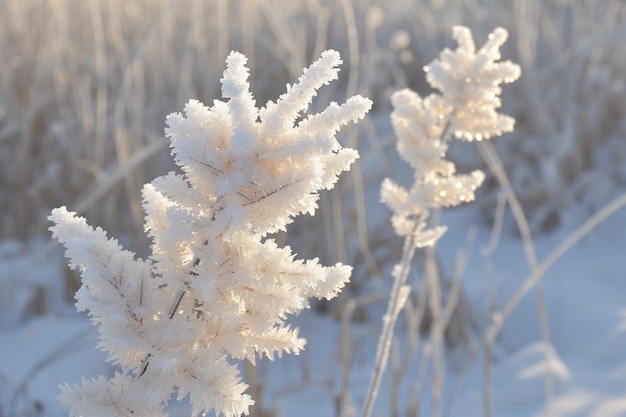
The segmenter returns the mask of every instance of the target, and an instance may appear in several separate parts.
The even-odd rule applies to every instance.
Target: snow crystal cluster
[[[417,247],[432,246],[446,230],[443,226],[425,230],[430,209],[454,206],[474,200],[474,191],[484,180],[484,173],[478,170],[466,175],[456,175],[454,163],[445,159],[450,137],[468,141],[482,141],[512,130],[515,120],[496,111],[500,106],[501,83],[511,83],[520,76],[520,66],[508,61],[500,62],[499,47],[506,41],[507,31],[500,27],[490,34],[484,46],[477,51],[470,30],[465,27],[453,27],[453,36],[459,45],[456,50],[443,49],[439,58],[425,68],[429,84],[440,91],[423,98],[407,88],[392,95],[393,112],[391,116],[394,129],[398,138],[397,148],[400,156],[414,168],[415,182],[409,191],[388,178],[382,183],[381,198],[393,211],[392,222],[396,233],[401,236],[412,236],[414,243]]]
[[[340,55],[328,50],[276,101],[258,109],[250,91],[245,55],[233,52],[228,56],[222,82],[223,101],[215,101],[211,108],[191,99],[184,108],[184,114],[168,115],[166,134],[171,140],[172,152],[183,173],[171,173],[143,186],[143,207],[146,213],[145,229],[152,239],[152,256],[147,260],[136,259],[133,253],[124,250],[100,228],[90,228],[84,219],[62,207],[51,212],[53,236],[66,246],[71,267],[81,269],[82,285],[76,295],[78,311],[87,311],[101,334],[100,348],[108,352],[110,360],[121,368],[110,380],[101,377],[62,387],[61,402],[69,408],[71,416],[162,416],[172,392],[181,399],[189,394],[194,416],[215,409],[218,414],[237,416],[247,414],[252,401],[232,359],[255,361],[255,356],[300,352],[306,341],[285,323],[288,314],[296,314],[309,306],[309,297],[334,298],[349,279],[352,267],[340,264],[329,267],[321,266],[317,260],[298,261],[289,247],[281,247],[267,235],[284,229],[296,215],[315,212],[320,190],[332,188],[340,173],[359,157],[355,150],[342,147],[335,138],[340,127],[363,118],[371,106],[371,101],[356,95],[342,105],[331,103],[323,112],[300,119],[319,88],[337,78]]]

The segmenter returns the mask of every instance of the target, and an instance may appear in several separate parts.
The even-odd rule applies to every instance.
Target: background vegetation
[[[625,132],[626,96],[625,63],[626,7],[620,0],[514,0],[500,1],[443,0],[385,2],[377,0],[228,1],[224,0],[141,1],[3,0],[0,22],[0,55],[4,65],[0,77],[0,203],[3,214],[0,238],[22,238],[45,234],[47,212],[62,203],[84,212],[109,230],[126,231],[135,236],[142,223],[137,190],[144,182],[170,169],[163,132],[165,114],[179,110],[187,99],[196,98],[209,103],[220,96],[218,83],[227,53],[235,48],[249,56],[255,94],[259,103],[278,96],[286,84],[325,49],[338,49],[344,58],[342,84],[333,90],[336,100],[357,91],[374,99],[380,115],[346,140],[365,150],[361,172],[381,171],[381,152],[392,144],[386,119],[389,93],[405,86],[425,90],[422,66],[431,61],[442,47],[451,44],[449,35],[452,24],[468,25],[478,41],[497,25],[508,28],[511,38],[505,47],[506,57],[522,65],[522,79],[504,94],[505,108],[517,118],[517,138],[500,141],[501,155],[521,199],[538,231],[559,225],[571,206],[600,206],[615,189],[626,186],[625,143],[618,138]],[[367,185],[376,181],[366,176],[362,182]],[[477,164],[477,158],[465,158],[468,164]]]

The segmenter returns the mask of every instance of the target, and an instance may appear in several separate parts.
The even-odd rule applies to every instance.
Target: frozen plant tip
[[[442,94],[434,93],[423,99],[409,88],[394,93],[391,98],[394,109],[391,116],[394,131],[398,137],[397,148],[401,157],[414,168],[415,182],[409,191],[387,178],[382,185],[381,198],[393,211],[392,221],[397,234],[403,236],[412,234],[417,247],[432,246],[446,229],[439,227],[424,231],[429,210],[457,205],[474,200],[474,192],[484,179],[484,175],[479,169],[467,175],[455,175],[455,164],[445,159],[449,141],[452,136],[458,139],[470,141],[479,141],[491,138],[513,130],[514,119],[496,112],[500,106],[501,82],[510,83],[520,76],[520,67],[508,61],[496,63],[500,58],[499,48],[507,38],[506,29],[498,28],[488,36],[488,41],[477,52],[469,28],[457,26],[453,28],[453,36],[460,46],[454,51],[443,49],[439,59],[425,67],[428,82]]]
[[[306,341],[284,323],[288,316],[309,307],[309,297],[332,299],[350,278],[351,267],[339,263],[331,267],[320,266],[317,260],[298,261],[289,247],[280,247],[267,235],[284,229],[296,215],[315,212],[320,189],[331,189],[342,171],[348,170],[359,154],[339,144],[335,135],[342,125],[362,119],[371,106],[371,101],[356,95],[342,105],[332,103],[323,111],[297,122],[320,87],[337,78],[340,55],[333,50],[325,52],[278,100],[258,109],[250,91],[245,56],[234,51],[227,57],[221,92],[226,101],[215,101],[211,108],[191,99],[183,112],[168,115],[166,133],[171,140],[172,152],[183,173],[170,173],[143,186],[145,229],[152,239],[152,256],[147,260],[136,259],[133,253],[124,250],[100,228],[90,228],[84,219],[62,207],[52,211],[52,235],[65,245],[71,267],[81,269],[82,285],[76,295],[78,311],[87,311],[100,333],[100,348],[108,352],[109,359],[122,369],[111,378],[84,379],[82,386],[64,385],[60,399],[73,416],[162,416],[172,392],[181,399],[189,394],[193,416],[213,410],[227,417],[247,414],[252,401],[232,359],[255,361],[255,356],[300,352]]]

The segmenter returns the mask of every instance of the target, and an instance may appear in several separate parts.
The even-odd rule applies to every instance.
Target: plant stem
[[[386,314],[383,318],[383,327],[378,344],[374,370],[370,382],[361,417],[370,417],[371,415],[382,377],[388,361],[392,338],[396,320],[409,293],[408,288],[404,285],[407,281],[410,270],[410,266],[416,249],[413,239],[413,234],[409,234],[405,240],[400,270],[395,277]]]

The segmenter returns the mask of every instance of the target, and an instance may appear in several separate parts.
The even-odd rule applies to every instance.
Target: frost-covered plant
[[[506,41],[507,31],[500,27],[490,34],[485,45],[477,51],[469,28],[457,26],[453,28],[453,37],[459,42],[456,51],[445,49],[437,60],[425,67],[426,77],[431,86],[441,91],[430,95],[423,99],[409,88],[394,93],[391,98],[394,110],[391,116],[393,126],[398,138],[397,148],[400,156],[414,168],[415,182],[409,191],[387,178],[383,181],[381,198],[393,211],[392,221],[397,234],[403,237],[412,234],[417,247],[432,246],[446,229],[440,227],[424,231],[429,210],[453,206],[474,200],[474,192],[484,179],[484,174],[477,170],[468,175],[455,175],[455,164],[445,159],[450,137],[468,141],[489,139],[513,130],[514,118],[496,112],[500,105],[501,82],[511,83],[520,76],[520,67],[508,61],[496,63],[500,58],[499,47]]]
[[[60,399],[73,416],[160,416],[174,391],[179,399],[189,395],[194,416],[215,409],[218,414],[237,416],[247,414],[252,401],[232,360],[255,360],[255,356],[300,352],[306,341],[285,323],[288,314],[296,314],[309,306],[309,297],[333,298],[350,278],[351,267],[339,263],[331,267],[320,266],[317,260],[297,261],[289,247],[280,247],[267,235],[284,229],[298,213],[315,213],[320,190],[332,188],[339,174],[358,158],[357,151],[340,146],[335,135],[341,126],[364,117],[372,102],[357,95],[342,105],[332,103],[322,112],[297,121],[320,87],[337,78],[340,55],[334,51],[326,51],[278,100],[258,109],[250,92],[245,56],[234,51],[228,56],[222,82],[223,101],[215,101],[211,108],[191,99],[183,112],[168,115],[166,134],[171,140],[172,152],[183,173],[170,173],[143,186],[143,206],[146,213],[145,229],[152,239],[152,256],[147,260],[137,259],[99,228],[91,229],[84,219],[62,207],[52,211],[52,235],[66,246],[71,267],[81,269],[82,285],[76,295],[78,311],[88,311],[101,336],[99,347],[108,352],[110,360],[122,369],[111,378],[85,379],[81,385],[64,385]]]
[[[439,226],[427,229],[427,221],[431,210],[457,205],[474,200],[475,190],[484,180],[484,172],[477,170],[467,175],[455,174],[455,164],[445,159],[449,140],[453,137],[468,141],[486,140],[513,129],[514,119],[496,112],[500,105],[501,82],[510,83],[520,76],[520,67],[508,61],[500,62],[499,48],[506,40],[508,32],[500,27],[490,34],[484,46],[477,51],[470,30],[465,27],[453,27],[453,36],[459,45],[455,51],[444,49],[439,58],[425,67],[427,82],[441,93],[432,93],[424,99],[408,88],[394,93],[391,98],[394,109],[391,118],[395,133],[398,137],[397,149],[401,157],[413,167],[415,180],[408,190],[388,178],[383,181],[380,199],[392,209],[392,223],[397,234],[405,238],[403,258],[393,271],[394,284],[379,344],[376,365],[363,415],[370,415],[382,373],[386,365],[394,323],[406,300],[410,290],[405,284],[409,273],[411,261],[416,248],[433,246],[445,231],[445,227]],[[438,283],[429,283],[429,293],[432,297],[431,308],[437,308],[439,294]]]

